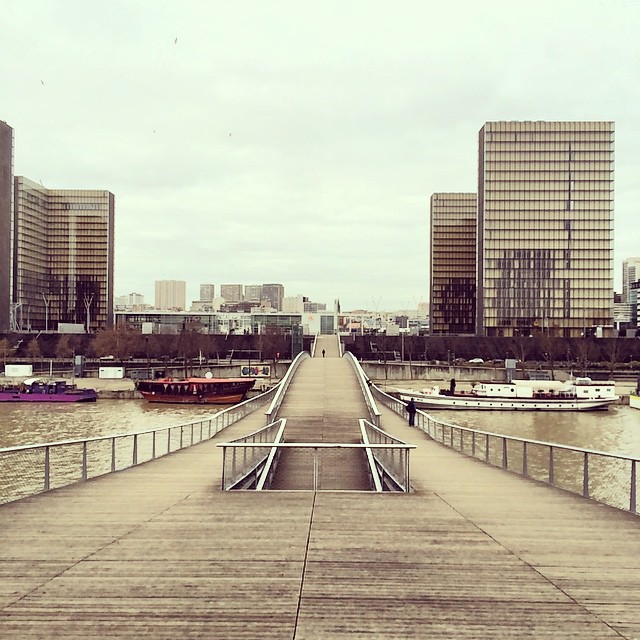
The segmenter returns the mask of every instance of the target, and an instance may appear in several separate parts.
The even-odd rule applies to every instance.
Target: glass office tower
[[[13,254],[13,299],[16,330],[56,330],[59,323],[82,324],[88,332],[113,326],[114,232],[114,195],[105,190],[68,190],[48,189],[18,175],[14,181],[15,218]]]
[[[478,335],[499,336],[531,335],[539,331],[562,337],[578,337],[592,333],[599,327],[612,326],[613,290],[613,194],[614,124],[610,122],[488,122],[479,132],[477,329]]]
[[[430,205],[430,244],[431,254],[430,277],[430,334],[464,334],[475,333],[476,293],[476,239],[477,217],[477,197],[475,193],[436,193],[431,196]]]
[[[12,297],[12,282],[11,278],[12,270],[13,212],[13,130],[6,122],[0,121],[0,332],[7,332],[10,327],[10,305]]]

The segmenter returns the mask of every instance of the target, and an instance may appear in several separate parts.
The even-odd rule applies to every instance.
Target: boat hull
[[[35,393],[13,392],[0,392],[0,402],[55,403],[95,402],[97,399],[97,394],[92,389],[93,393],[75,393],[53,394]]]
[[[196,395],[192,396],[165,394],[160,395],[153,392],[146,392],[140,391],[143,398],[149,402],[154,403],[183,404],[235,404],[240,402],[245,398],[245,393],[224,394],[213,396],[205,396],[200,398]]]
[[[255,383],[255,379],[222,379],[190,378],[184,380],[162,379],[140,381],[136,387],[145,400],[152,403],[181,404],[202,404],[227,405],[240,403]]]
[[[446,396],[433,396],[428,398],[412,395],[401,394],[400,399],[407,402],[412,398],[419,409],[487,410],[556,411],[584,411],[607,410],[609,405],[617,401],[617,398],[597,399],[559,399],[551,400],[499,398],[490,398],[472,397],[466,398]]]

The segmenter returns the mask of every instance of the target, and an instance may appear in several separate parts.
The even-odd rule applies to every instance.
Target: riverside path
[[[221,492],[221,450],[215,445],[251,431],[265,422],[259,411],[230,426],[211,440],[134,468],[0,506],[0,638],[137,638],[278,639],[529,638],[640,639],[640,521],[638,517],[523,478],[458,454],[433,441],[382,406],[382,428],[417,447],[411,454],[412,494],[327,491]],[[290,387],[286,406],[294,429],[304,429],[303,404],[311,410],[309,429],[336,433],[332,412],[342,407],[346,438],[352,437],[348,402],[336,402],[333,389],[350,388],[352,374],[325,345],[325,361],[318,352],[298,374],[308,382]],[[354,401],[353,412],[365,411]]]

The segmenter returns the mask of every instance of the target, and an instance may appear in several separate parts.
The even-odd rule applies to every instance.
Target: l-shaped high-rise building
[[[0,121],[0,332],[5,332],[9,330],[10,322],[10,303],[12,295],[12,238],[13,216],[13,130],[6,122]]]
[[[580,337],[599,327],[612,325],[613,295],[613,196],[614,123],[610,122],[487,122],[479,132],[478,228],[477,247],[477,331],[479,335],[494,336],[530,335],[539,330],[560,337]]]
[[[462,231],[468,227],[473,194],[433,194],[431,205],[431,264],[432,332],[437,333],[461,333],[462,324],[451,321],[453,317],[464,318],[476,308],[475,333],[484,336],[527,336],[542,331],[554,337],[578,337],[592,333],[599,327],[611,327],[613,323],[613,160],[614,124],[610,122],[504,122],[487,122],[479,132],[478,186],[475,234]],[[460,283],[469,283],[469,253],[475,252],[475,299],[467,304]]]
[[[80,325],[88,332],[111,327],[113,323],[114,246],[114,195],[105,190],[48,189],[21,176],[13,177],[13,128],[0,121],[0,332],[58,330],[61,323]]]
[[[113,326],[114,234],[114,195],[107,190],[78,190],[48,189],[19,175],[15,179],[13,246],[13,306],[12,328],[16,330],[56,330],[59,323],[83,325],[87,333]]]

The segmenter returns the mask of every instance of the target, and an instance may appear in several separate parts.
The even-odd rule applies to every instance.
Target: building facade
[[[114,195],[106,190],[71,190],[49,189],[18,175],[14,181],[13,275],[12,322],[14,330],[55,330],[59,323],[83,324],[87,333],[113,326],[114,236]]]
[[[612,327],[613,275],[613,169],[614,124],[610,122],[487,122],[479,132],[479,156],[477,270],[477,331],[479,335],[498,336],[531,335],[539,330],[561,337],[580,337],[594,332],[596,327]]]
[[[159,281],[155,281],[155,308],[161,310],[184,310],[186,307],[186,282],[175,280],[163,280]]]
[[[475,193],[436,193],[431,196],[430,205],[430,245],[431,249],[430,280],[430,314],[432,334],[475,334],[476,308],[476,243],[477,221],[477,197]]]
[[[623,261],[622,270],[622,302],[629,302],[630,284],[640,280],[640,257],[631,257],[633,258],[628,258]]]
[[[12,286],[13,256],[12,252],[13,208],[13,130],[6,122],[0,121],[0,332],[7,332],[10,327],[10,306],[12,298]]]
[[[205,284],[200,284],[200,293],[199,300],[204,302],[208,302],[212,301],[215,297],[215,285],[210,283]]]
[[[221,296],[226,302],[233,303],[241,302],[243,299],[243,284],[222,284],[220,294]]]
[[[278,311],[282,311],[282,307],[284,295],[284,286],[280,284],[271,283],[262,285],[262,300],[268,302],[272,308]]]
[[[262,300],[262,285],[244,285],[244,299],[248,301],[260,304]]]

